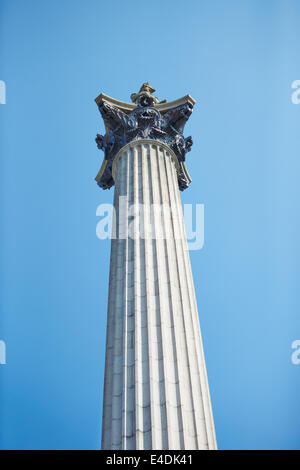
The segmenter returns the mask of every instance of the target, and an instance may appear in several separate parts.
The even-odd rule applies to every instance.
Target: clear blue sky
[[[0,189],[1,258],[0,263],[0,337],[7,345],[7,365],[0,365],[0,446],[4,449],[96,449],[100,444],[110,242],[96,239],[96,207],[103,202],[112,202],[113,191],[101,191],[94,181],[103,157],[94,141],[96,133],[105,130],[93,98],[102,92],[125,101],[147,80],[154,86],[160,99],[172,100],[189,93],[198,101],[186,130],[195,141],[186,163],[194,182],[182,195],[182,202],[204,203],[205,207],[205,244],[202,250],[191,253],[219,449],[300,449],[300,367],[291,363],[291,342],[300,338],[299,237],[300,106],[291,103],[292,82],[300,78],[300,2],[288,0],[199,1],[155,0],[150,2],[85,0],[0,0],[0,77],[7,85],[7,103],[0,106]]]

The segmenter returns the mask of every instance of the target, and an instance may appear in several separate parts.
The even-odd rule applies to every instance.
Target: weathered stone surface
[[[125,239],[112,238],[108,310],[102,441],[102,449],[216,449],[216,441],[194,287],[178,186],[178,155],[158,139],[134,139],[114,156],[114,163],[111,169],[115,187],[114,201],[116,233],[125,232]],[[172,218],[164,217],[163,213],[155,213],[151,217],[151,211],[145,210],[131,221],[127,217],[131,204],[143,204],[149,208],[153,204],[168,204],[172,209]],[[150,228],[155,237],[139,236],[138,230],[141,226]],[[119,207],[119,196],[127,196],[126,206]],[[129,237],[131,222],[137,236],[133,239]],[[169,233],[168,237],[158,237],[159,232]]]

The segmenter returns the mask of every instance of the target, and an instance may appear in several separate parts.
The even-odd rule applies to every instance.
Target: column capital
[[[185,190],[191,181],[184,164],[186,153],[190,151],[193,142],[191,136],[185,138],[183,134],[185,124],[191,115],[195,101],[189,94],[180,99],[167,103],[166,100],[160,101],[153,94],[155,90],[147,81],[141,87],[138,93],[134,93],[130,96],[133,103],[125,103],[101,93],[95,100],[104,121],[106,132],[104,136],[97,133],[96,140],[98,148],[104,151],[104,161],[95,179],[101,188],[108,189],[114,185],[112,174],[112,164],[117,154],[124,146],[133,141],[154,139],[167,145],[175,154],[179,163],[178,178],[179,190]]]

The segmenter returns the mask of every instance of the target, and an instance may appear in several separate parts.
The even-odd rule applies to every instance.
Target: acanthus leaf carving
[[[147,83],[141,87],[139,94],[132,94],[132,100],[138,105],[128,114],[117,107],[103,101],[98,104],[99,110],[103,118],[107,132],[104,136],[97,134],[96,139],[97,147],[104,152],[107,163],[104,171],[98,183],[103,189],[109,188],[114,184],[111,171],[113,161],[115,156],[123,146],[132,141],[140,139],[152,139],[159,140],[165,143],[173,150],[177,157],[179,162],[184,162],[186,153],[190,151],[193,143],[191,136],[185,138],[183,134],[185,124],[191,115],[193,108],[190,103],[184,103],[162,114],[155,106],[158,102],[157,98],[152,95],[153,88]],[[190,180],[186,175],[185,171],[181,171],[178,175],[179,188],[182,190],[189,186]]]

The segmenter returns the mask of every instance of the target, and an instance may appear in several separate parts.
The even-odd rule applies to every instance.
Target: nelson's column
[[[102,449],[217,449],[216,439],[193,281],[179,192],[187,188],[191,180],[185,166],[185,155],[193,145],[191,137],[183,138],[184,126],[192,112],[195,101],[189,95],[172,102],[159,101],[153,94],[155,90],[146,82],[138,92],[131,95],[132,105],[101,94],[95,100],[105,123],[106,133],[96,137],[97,146],[106,154],[96,180],[100,188],[107,189],[114,185],[114,217],[111,250],[107,328],[102,439]]]

